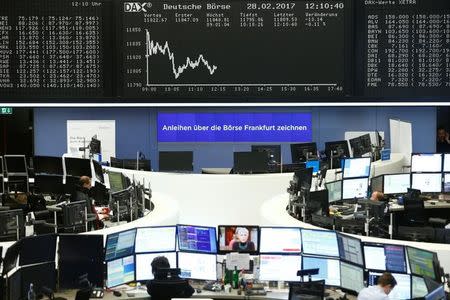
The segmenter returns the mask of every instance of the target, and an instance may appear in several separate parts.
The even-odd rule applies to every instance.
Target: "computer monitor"
[[[289,253],[301,253],[301,237],[300,228],[276,227],[260,227],[260,253],[282,253],[280,254]]]
[[[110,157],[110,166],[112,167],[119,168],[123,168],[123,161],[124,160],[120,159],[114,157]]]
[[[357,158],[367,153],[371,153],[372,151],[372,146],[370,136],[370,134],[366,134],[349,140],[350,146],[352,150],[353,153],[353,157]]]
[[[27,168],[26,159],[24,155],[4,155],[5,169],[8,176],[21,175],[27,175],[28,173]]]
[[[120,285],[135,281],[135,259],[133,255],[128,256],[121,258],[115,259],[107,262],[106,287],[109,288]]]
[[[96,181],[101,182],[99,183],[104,183],[104,178],[103,169],[99,162],[92,160],[93,165],[94,169],[94,172]]]
[[[413,173],[412,176],[412,181],[411,188],[416,189],[421,191],[421,193],[440,193],[442,190],[442,174],[440,173]]]
[[[237,225],[219,225],[218,228],[218,236],[219,252],[222,253],[236,252],[258,254],[259,236],[259,226]]]
[[[442,154],[438,153],[428,154],[420,153],[422,154],[416,153],[411,155],[411,171],[412,173],[421,172],[442,172]]]
[[[101,152],[101,141],[94,137],[93,136],[89,144],[89,149],[91,154],[100,154]]]
[[[436,272],[435,267],[435,263],[437,260],[437,253],[407,246],[406,248],[409,265],[411,274],[423,276],[426,276],[432,279],[437,280]]]
[[[233,171],[236,173],[264,173],[268,171],[268,165],[267,154],[264,152],[233,152]]]
[[[65,227],[72,227],[82,225],[86,224],[85,223],[86,212],[87,208],[86,205],[86,201],[82,200],[82,201],[69,202],[61,206],[62,210],[62,226]]]
[[[281,163],[281,145],[252,145],[251,147],[251,151],[254,152],[261,152],[266,154],[267,156],[267,162],[270,163]]]
[[[215,254],[195,253],[182,252],[178,252],[178,267],[181,271],[180,277],[185,278],[203,280],[217,280],[217,270],[216,272],[217,259]]]
[[[63,182],[63,176],[61,175],[35,175],[34,180],[34,182],[35,192],[39,193],[48,194],[61,195],[65,194],[65,190]]]
[[[33,284],[33,289],[37,295],[42,294],[42,288],[45,287],[52,290],[56,290],[56,273],[55,262],[47,262],[24,266],[17,269],[8,279],[8,292],[4,294],[10,296],[6,299],[13,300],[17,300],[28,299],[28,292],[31,284]]]
[[[148,253],[136,254],[136,281],[146,281],[154,279],[154,276],[152,272],[151,264],[154,258],[161,256],[165,256],[168,260],[171,268],[177,268],[177,256],[176,252],[160,252],[158,253]]]
[[[217,253],[216,228],[212,227],[197,226],[191,225],[177,225],[178,241],[178,246],[181,251],[187,251],[209,253]]]
[[[123,168],[125,169],[136,170],[147,171],[151,171],[151,162],[150,160],[140,159],[139,160],[135,159],[122,159]]]
[[[91,163],[89,159],[76,158],[68,157],[63,157],[63,163],[64,161],[66,175],[77,176],[77,177],[86,176],[92,177],[91,167]]]
[[[375,270],[386,271],[386,259],[385,255],[384,246],[382,245],[364,245],[363,247],[364,253],[365,261],[365,268],[371,270]]]
[[[384,194],[390,195],[397,194],[403,194],[407,193],[407,189],[411,187],[411,178],[409,173],[405,173],[403,174],[387,174],[383,176],[384,178],[384,191],[383,189]]]
[[[290,147],[291,151],[292,163],[303,162],[314,159],[317,159],[317,147],[316,143],[312,142],[314,143],[309,143],[291,144]]]
[[[39,156],[34,156],[33,159],[34,173],[37,174],[63,175],[63,164],[62,159],[61,157]]]
[[[364,282],[364,271],[362,267],[354,265],[340,261],[340,270],[341,288],[352,291],[358,293],[365,287]]]
[[[383,192],[384,188],[383,183],[384,185],[384,175],[379,175],[381,176],[372,177],[370,182],[371,190],[372,192],[376,191]]]
[[[134,252],[136,229],[130,229],[130,230],[109,234],[107,237],[105,249],[106,253],[105,254],[105,260],[108,261],[121,257],[127,256],[133,254]]]
[[[304,254],[319,255],[328,256],[339,257],[339,250],[337,242],[337,237],[335,231],[323,230],[302,229],[301,231],[303,251]]]
[[[163,226],[159,227],[151,227],[137,228],[135,243],[135,253],[156,252],[168,252],[176,250],[176,226]]]
[[[391,245],[385,244],[384,246],[386,265],[386,270],[390,272],[402,273],[406,273],[407,271],[405,252],[404,246],[398,245]]]
[[[328,192],[328,199],[329,203],[330,203],[342,200],[342,180],[337,180],[339,181],[335,181],[327,183],[325,185]]]
[[[365,198],[367,197],[368,191],[368,178],[357,178],[353,179],[345,179],[343,180],[342,191],[342,198],[344,199]]]
[[[168,172],[174,171],[175,172],[189,172],[193,171],[193,151],[159,151],[159,171]]]
[[[418,298],[422,298],[426,295],[428,294],[428,290],[427,286],[423,277],[416,276],[412,275],[411,277],[412,277],[411,283],[412,295],[411,295],[413,299]]]
[[[21,247],[19,259],[19,266],[48,262],[54,262],[56,253],[56,241],[57,237],[56,234],[43,234],[43,235],[24,237],[21,241]]]
[[[450,191],[450,173],[446,173],[444,174],[443,191],[445,193],[449,193]]]
[[[349,262],[356,264],[360,266],[364,266],[363,250],[361,240],[341,233],[337,233],[337,238],[339,250],[339,255],[341,260]]]
[[[323,258],[303,256],[303,269],[312,269],[319,268],[319,275],[312,275],[312,280],[325,280],[326,285],[333,286],[340,286],[341,281],[340,278],[340,265],[339,260],[335,259],[327,258]],[[308,276],[304,276],[304,280],[308,280]]]
[[[89,282],[95,286],[100,287],[103,285],[104,269],[103,260],[104,262],[103,242],[103,235],[91,235],[69,234],[61,234],[59,237],[58,251],[59,281],[60,288],[71,289],[79,288],[79,277],[85,274],[87,274]]]
[[[446,297],[444,286],[442,285],[430,292],[426,295],[424,297],[425,300],[443,300],[447,299],[447,295]]]
[[[350,154],[349,150],[348,143],[345,139],[341,141],[337,141],[327,142],[325,144],[325,154],[327,157],[331,168],[331,154],[333,157],[332,165],[333,169],[340,168],[340,160],[343,158],[349,158]]]
[[[302,270],[301,263],[301,255],[273,255],[265,254],[260,256],[260,263],[259,280],[268,281],[298,281],[297,271]]]
[[[116,172],[108,171],[108,175],[111,192],[117,192],[127,189],[125,177],[122,173]]]
[[[317,191],[312,191],[308,193],[307,192],[306,201],[306,213],[308,217],[313,214],[329,216],[329,210],[328,191],[326,190],[319,190]]]
[[[313,169],[311,168],[306,168],[294,172],[294,180],[296,180],[298,185],[298,188],[302,188],[308,191],[311,189],[311,186],[313,174]]]
[[[25,234],[24,218],[22,209],[13,209],[15,210],[0,211],[0,241],[6,241],[17,240],[24,236]],[[16,236],[18,232],[19,236]]]
[[[312,168],[313,170],[313,174],[317,174],[319,172],[320,168],[320,161],[318,160],[310,160],[306,162],[306,168]]]
[[[444,154],[443,155],[443,172],[450,172],[450,153],[446,153]]]
[[[388,295],[389,299],[397,300],[398,299],[411,299],[411,275],[407,274],[393,273],[392,274],[396,281],[397,284]],[[381,273],[373,272],[369,272],[368,283],[369,286],[376,285],[378,284],[378,278],[383,274]]]
[[[368,177],[369,177],[370,173],[371,158],[369,157],[364,157],[362,158],[349,158],[344,160],[343,178],[345,179],[349,178]]]

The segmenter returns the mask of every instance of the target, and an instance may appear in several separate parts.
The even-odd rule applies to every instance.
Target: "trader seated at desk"
[[[94,222],[96,229],[100,229],[103,228],[103,223],[101,220],[109,216],[106,214],[98,214],[95,208],[94,204],[94,200],[91,198],[90,193],[92,186],[90,177],[86,176],[81,176],[79,180],[79,184],[76,188],[75,199],[75,201],[84,201],[86,202],[86,206],[88,210],[88,213],[95,214],[97,216],[95,221]]]
[[[373,191],[371,195],[370,200],[375,201],[384,201],[385,199],[385,197],[383,193],[379,191]]]
[[[157,300],[169,300],[173,298],[187,298],[191,297],[194,292],[194,290],[186,279],[182,279],[177,275],[172,274],[171,277],[168,277],[168,273],[164,271],[170,268],[170,264],[168,260],[165,256],[159,256],[154,258],[151,264],[152,272],[154,276],[155,280],[150,280],[147,284],[147,291],[151,298]]]
[[[361,290],[358,295],[358,300],[387,300],[389,299],[388,295],[394,288],[397,284],[396,280],[391,273],[385,272],[378,279],[378,284],[376,285],[370,286]]]

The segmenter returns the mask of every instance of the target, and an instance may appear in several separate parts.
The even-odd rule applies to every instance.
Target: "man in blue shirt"
[[[358,300],[389,300],[388,294],[393,290],[397,283],[394,277],[389,273],[385,271],[378,279],[378,284],[376,285],[370,286],[361,290],[358,296]]]

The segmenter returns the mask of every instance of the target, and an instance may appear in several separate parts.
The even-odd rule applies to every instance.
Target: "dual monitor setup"
[[[170,263],[171,268],[180,268],[182,278],[215,281],[222,278],[223,255],[232,252],[249,253],[253,264],[249,264],[249,271],[254,274],[255,279],[263,281],[299,281],[298,270],[319,268],[319,273],[311,276],[313,280],[325,280],[325,285],[339,287],[349,292],[358,293],[367,283],[375,284],[378,277],[384,271],[392,272],[398,283],[391,294],[392,299],[407,299],[423,297],[431,291],[427,286],[426,281],[434,282],[439,286],[442,274],[436,253],[408,246],[366,243],[357,238],[333,231],[285,227],[232,226],[224,225],[218,226],[218,238],[216,238],[216,228],[212,227],[185,225],[136,228],[108,235],[105,248],[106,278],[106,287],[112,287],[135,281],[144,282],[153,278],[151,271],[151,261],[158,256],[166,256]]]

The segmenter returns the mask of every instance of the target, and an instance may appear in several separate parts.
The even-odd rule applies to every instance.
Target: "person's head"
[[[152,273],[152,274],[156,275],[157,270],[160,269],[170,268],[170,264],[167,258],[168,257],[162,256],[156,256],[151,263]]]
[[[79,182],[81,187],[88,189],[92,188],[91,181],[90,177],[86,176],[81,176]]]
[[[444,127],[438,127],[437,130],[437,140],[441,142],[444,142],[445,141],[447,137],[447,133]]]
[[[246,243],[249,237],[249,232],[247,228],[243,227],[237,227],[235,233],[236,237],[240,243]]]
[[[378,284],[384,291],[387,295],[388,295],[397,284],[396,280],[395,279],[391,273],[385,272],[380,276],[378,280]]]
[[[370,200],[377,201],[382,201],[384,198],[384,194],[382,192],[378,191],[373,191],[372,196],[371,194]]]

